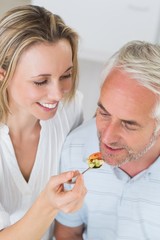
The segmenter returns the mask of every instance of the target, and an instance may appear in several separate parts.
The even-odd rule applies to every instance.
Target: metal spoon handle
[[[83,174],[90,169],[92,168],[89,167],[80,174]]]
[[[75,178],[71,178],[73,179],[68,182],[68,183],[73,184],[75,183],[77,177],[73,177]],[[81,174],[83,174],[89,170],[90,169],[91,169],[89,166],[88,168],[84,170]]]

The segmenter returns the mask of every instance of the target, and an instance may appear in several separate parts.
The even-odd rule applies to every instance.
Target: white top
[[[160,157],[159,159],[147,169],[131,178],[124,172],[121,169],[104,164],[100,169],[92,169],[85,173],[84,176],[85,183],[88,190],[83,208],[75,214],[59,214],[57,220],[63,224],[71,227],[80,225],[84,222],[86,226],[84,239],[91,240],[160,240]],[[85,170],[87,166],[86,160],[89,155],[100,150],[99,149],[95,120],[93,119],[73,131],[67,139],[62,154],[62,170],[78,169],[81,171]]]
[[[60,102],[59,108],[54,118],[46,121],[41,121],[41,130],[39,143],[36,158],[30,177],[29,182],[26,182],[18,166],[14,151],[9,134],[8,135],[9,130],[6,125],[1,125],[0,128],[0,230],[14,223],[22,217],[31,206],[39,194],[45,186],[50,177],[58,173],[59,161],[62,145],[68,133],[82,122],[82,96],[78,91],[75,98],[69,103],[65,103],[64,106]],[[50,231],[47,232],[43,238],[43,240],[49,240],[53,234],[53,226],[51,226]]]

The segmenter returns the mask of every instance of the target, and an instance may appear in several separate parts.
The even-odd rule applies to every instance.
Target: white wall
[[[55,13],[59,14],[65,21],[69,25],[75,29],[79,34],[81,38],[79,50],[80,68],[80,83],[79,87],[84,94],[85,103],[84,104],[84,110],[86,119],[90,118],[93,114],[95,112],[97,99],[99,94],[99,86],[100,74],[103,64],[109,56],[119,49],[124,43],[134,39],[144,40],[154,42],[159,42],[160,30],[160,0],[83,0],[32,0],[32,4],[43,6]]]
[[[81,37],[81,43],[80,56],[86,58],[90,58],[103,61],[106,57],[114,52],[126,42],[133,39],[137,39],[146,40],[150,41],[155,42],[159,39],[159,30],[160,0],[93,0],[34,0],[31,2],[34,4],[42,5],[54,12],[61,15],[67,23],[77,30]]]
[[[31,0],[0,0],[0,16],[6,12],[8,10],[13,7],[15,7],[21,5],[27,4],[31,4]]]
[[[92,117],[95,113],[97,105],[97,101],[99,96],[101,81],[101,77],[100,77],[102,69],[103,69],[103,63],[80,58],[79,60],[80,70],[80,74],[79,89],[83,92],[84,98],[84,115],[85,119],[88,119]]]

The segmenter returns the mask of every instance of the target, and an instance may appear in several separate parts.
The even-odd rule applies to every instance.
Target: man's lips
[[[105,151],[113,154],[117,153],[125,149],[122,147],[118,147],[112,146],[104,145],[105,147]]]

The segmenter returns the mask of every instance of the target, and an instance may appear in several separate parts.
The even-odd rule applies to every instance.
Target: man
[[[60,214],[57,218],[55,233],[57,240],[80,240],[84,239],[91,240],[158,240],[160,235],[160,160],[159,156],[160,152],[160,46],[140,41],[133,41],[126,44],[110,59],[104,72],[104,81],[102,85],[96,116],[96,120],[94,119],[84,124],[71,133],[64,146],[62,156],[62,171],[66,170],[77,169],[82,172],[87,166],[86,158],[94,152],[101,151],[105,163],[100,169],[91,169],[84,174],[85,183],[88,190],[84,205],[81,210],[73,214]]]

